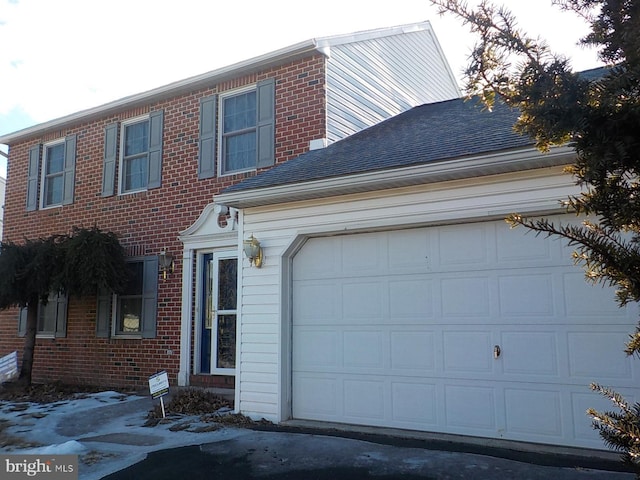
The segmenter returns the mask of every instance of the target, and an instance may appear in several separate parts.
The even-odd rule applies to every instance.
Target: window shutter
[[[114,195],[115,177],[118,147],[118,138],[119,124],[116,123],[105,126],[104,154],[102,188],[101,196],[106,197]]]
[[[163,127],[163,110],[151,112],[149,119],[149,158],[148,179],[147,188],[149,189],[161,187],[162,157]]]
[[[41,145],[37,144],[30,147],[29,152],[29,159],[28,170],[27,187],[26,210],[29,211],[33,211],[37,209],[38,205],[38,179],[40,159]]]
[[[216,122],[217,100],[217,95],[200,99],[199,149],[198,168],[198,177],[202,179],[207,178],[215,177],[215,162],[216,152],[215,147],[216,141]]]
[[[18,336],[22,337],[26,336],[27,318],[27,311],[28,311],[27,307],[22,307],[24,308],[20,308],[18,318]]]
[[[275,162],[275,80],[272,78],[257,83],[257,168],[272,166]]]
[[[74,200],[75,167],[76,157],[76,135],[70,135],[65,138],[64,167],[63,198],[62,205],[72,204]]]
[[[96,317],[96,337],[101,338],[108,338],[110,334],[110,326],[112,307],[112,298],[113,296],[111,292],[103,288],[98,289]]]
[[[55,333],[55,337],[59,338],[66,337],[67,316],[67,312],[68,300],[67,295],[63,294],[58,294],[55,299],[56,305],[56,318]]]
[[[159,273],[158,268],[159,263],[157,255],[150,257],[146,257],[144,261],[143,278],[143,296],[142,319],[142,334],[143,338],[155,338],[156,334],[157,306],[158,297],[157,293],[158,287],[158,277]]]

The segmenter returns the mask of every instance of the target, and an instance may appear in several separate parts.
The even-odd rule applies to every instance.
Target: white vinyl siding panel
[[[420,104],[446,100],[459,97],[460,93],[435,38],[430,30],[415,32],[333,46],[327,64],[327,129],[329,142],[333,142]]]

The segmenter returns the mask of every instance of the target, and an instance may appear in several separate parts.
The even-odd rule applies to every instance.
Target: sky
[[[450,16],[441,17],[428,0],[325,0],[315,3],[307,3],[296,0],[246,0],[238,3],[204,0],[0,0],[0,135],[9,133],[76,112],[261,55],[310,39],[429,20],[454,73],[462,84],[462,73],[474,39],[458,20]],[[595,51],[575,45],[588,31],[586,24],[574,14],[563,12],[551,5],[551,0],[495,0],[511,9],[518,19],[520,26],[532,36],[544,38],[554,51],[571,57],[574,70],[585,70],[599,65]],[[0,154],[0,176],[6,176],[6,159]],[[0,150],[7,152],[6,146],[0,145]]]

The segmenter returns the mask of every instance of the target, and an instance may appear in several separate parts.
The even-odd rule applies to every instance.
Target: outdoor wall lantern
[[[261,246],[259,241],[252,234],[248,239],[243,241],[243,249],[246,256],[249,260],[251,265],[253,265],[258,268],[262,267],[263,259],[263,254]]]
[[[173,263],[174,258],[171,254],[167,253],[164,248],[159,254],[159,264],[160,270],[163,275],[163,279],[166,280],[167,272],[173,273],[174,269],[174,261]]]

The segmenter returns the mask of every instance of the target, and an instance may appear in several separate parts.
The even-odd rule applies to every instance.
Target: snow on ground
[[[7,454],[15,453],[57,455],[70,454],[79,455],[79,478],[85,480],[97,480],[143,460],[148,452],[175,447],[222,441],[249,434],[247,429],[220,427],[214,423],[203,423],[198,416],[180,416],[151,427],[145,426],[148,412],[160,401],[145,397],[108,391],[88,395],[84,398],[45,404],[0,401],[0,452]]]

